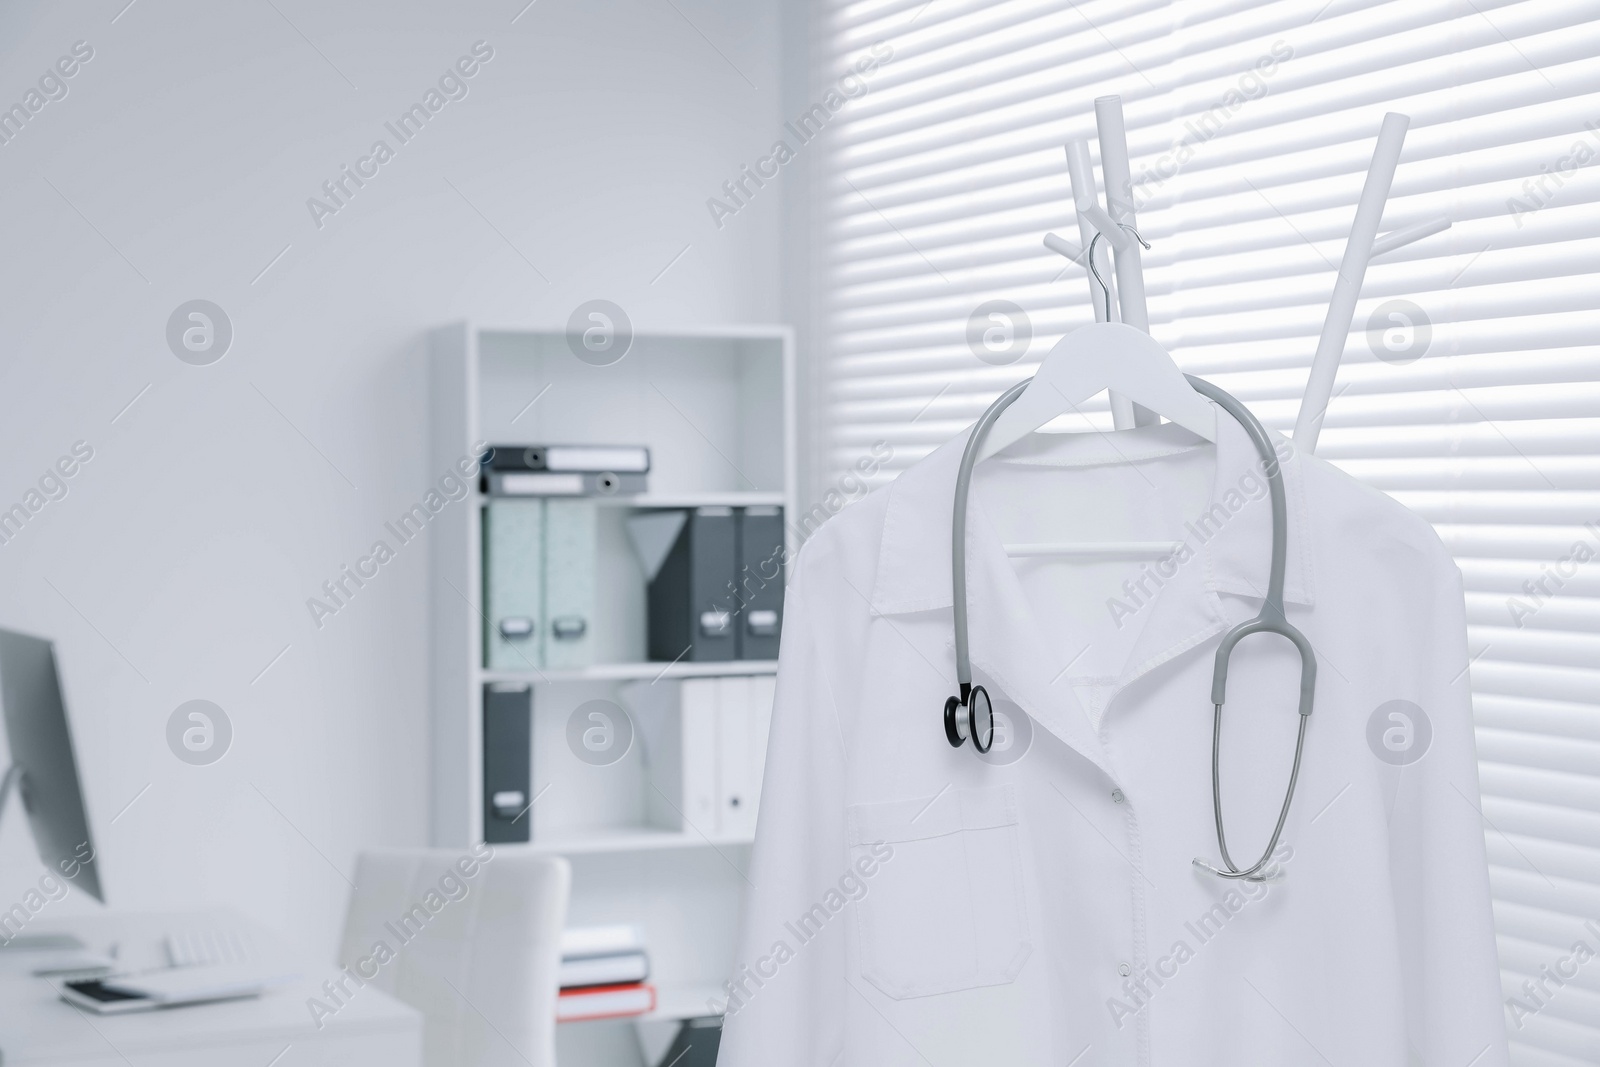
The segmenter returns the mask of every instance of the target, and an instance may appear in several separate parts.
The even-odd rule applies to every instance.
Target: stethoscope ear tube
[[[1211,702],[1218,707],[1226,703],[1226,684],[1231,656],[1235,647],[1242,638],[1259,633],[1275,634],[1285,638],[1295,645],[1301,660],[1301,672],[1298,707],[1299,715],[1308,716],[1313,708],[1317,665],[1315,655],[1309,641],[1299,630],[1282,618],[1269,618],[1265,610],[1258,617],[1236,626],[1226,634],[1219,645],[1214,662]]]

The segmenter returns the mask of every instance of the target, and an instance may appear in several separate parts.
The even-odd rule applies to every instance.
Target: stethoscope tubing
[[[1269,842],[1260,859],[1248,869],[1240,871],[1232,860],[1227,847],[1222,809],[1220,777],[1221,704],[1214,706],[1212,777],[1215,819],[1219,848],[1227,869],[1222,870],[1197,858],[1193,861],[1196,866],[1222,878],[1264,881],[1260,873],[1268,864],[1278,845],[1288,814],[1299,774],[1309,715],[1300,715],[1294,759],[1283,805]]]
[[[980,449],[990,429],[1001,413],[1015,401],[1032,381],[1031,377],[1011,386],[995,400],[975,424],[964,450],[955,485],[952,530],[952,577],[956,670],[962,703],[970,696],[971,672],[969,655],[966,567],[966,536],[967,508],[972,472]]]

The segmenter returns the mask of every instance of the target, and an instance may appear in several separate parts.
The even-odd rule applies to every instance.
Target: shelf
[[[741,507],[771,505],[782,506],[786,504],[785,495],[780,491],[709,491],[704,492],[669,493],[646,493],[629,496],[595,497],[599,502],[623,505],[640,508],[682,508],[706,506],[726,506]]]
[[[542,496],[559,501],[587,501],[604,506],[618,507],[781,507],[788,504],[782,493],[764,493],[760,491],[723,491],[707,490],[706,493],[623,493],[616,496],[567,496],[563,494],[527,493],[528,498]],[[496,499],[481,493],[477,495],[479,504]],[[525,499],[522,494],[510,494],[509,499]]]
[[[778,663],[774,660],[738,660],[717,662],[679,662],[675,663],[653,662],[598,664],[583,668],[539,671],[480,670],[482,681],[489,682],[561,683],[647,679],[653,680],[744,675],[764,675],[777,673]]]
[[[680,1020],[718,1014],[708,1007],[708,1001],[718,1004],[725,1002],[727,995],[720,986],[710,983],[673,983],[657,986],[657,1006],[655,1010],[638,1018],[643,1021]]]
[[[537,855],[574,855],[650,851],[672,849],[717,848],[747,846],[753,842],[749,837],[707,837],[693,831],[680,831],[642,827],[600,828],[564,831],[559,834],[538,838],[526,845],[503,845],[499,847],[519,851],[525,850]]]
[[[525,499],[539,497],[550,499],[574,500],[583,499],[600,506],[615,506],[643,509],[681,509],[716,506],[737,507],[772,506],[785,506],[787,502],[782,492],[750,491],[706,491],[583,496],[560,494],[512,494],[502,497],[480,494],[478,498],[481,504],[493,499]]]
[[[654,339],[719,340],[731,340],[740,341],[763,340],[792,345],[794,338],[794,328],[785,324],[703,324],[694,326],[652,326],[648,328],[636,328],[634,335],[636,343]],[[476,328],[480,333],[502,335],[546,338],[558,344],[565,344],[568,326],[559,323],[531,324],[477,323]]]

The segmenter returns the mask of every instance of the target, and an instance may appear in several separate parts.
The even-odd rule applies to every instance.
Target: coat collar
[[[1184,536],[1193,553],[1156,595],[1117,684],[1118,688],[1256,613],[1265,591],[1271,539],[1271,517],[1257,455],[1242,427],[1220,410],[1210,514],[1222,520],[1208,526],[1196,518]],[[980,509],[969,513],[967,549],[970,651],[976,681],[986,681],[1017,702],[1036,721],[1116,780],[1095,726],[1072,692],[1070,664],[1025,623],[1033,613],[996,531]],[[967,436],[963,433],[910,468],[890,487],[871,606],[876,615],[942,610],[951,606],[951,516],[955,478]],[[1312,603],[1312,573],[1302,469],[1289,443],[1275,437],[1283,464],[1289,532],[1285,601],[1308,608]],[[1074,442],[1070,466],[1147,459],[1200,447],[1184,429],[1168,425]],[[1219,594],[1240,598],[1226,605]]]
[[[884,615],[940,609],[951,606],[951,517],[955,478],[968,433],[961,433],[908,469],[890,486],[872,601],[873,612]],[[1251,474],[1260,479],[1259,458],[1243,429],[1219,407],[1215,477],[1210,504],[1232,516],[1213,533],[1207,525],[1193,528],[1186,538],[1202,561],[1203,587],[1209,591],[1260,600],[1265,591],[1271,542],[1271,516],[1265,498],[1239,506],[1247,496]],[[1313,607],[1313,571],[1301,459],[1289,441],[1269,431],[1283,461],[1289,532],[1285,601],[1304,607]],[[1117,434],[1114,444],[1101,434],[1063,467],[1152,458],[1182,450],[1184,430],[1168,425]],[[1004,552],[982,514],[969,517],[969,562],[981,554]]]

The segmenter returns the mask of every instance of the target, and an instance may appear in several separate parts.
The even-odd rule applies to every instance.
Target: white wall
[[[0,552],[0,624],[57,640],[105,882],[115,907],[151,910],[227,902],[331,956],[358,848],[427,842],[426,551],[411,546],[318,631],[304,602],[424,492],[425,414],[422,331],[461,316],[507,325],[559,326],[582,300],[614,299],[641,325],[781,320],[780,187],[769,187],[718,231],[704,201],[777,138],[782,121],[777,0],[538,0],[512,22],[525,0],[206,3],[195,0],[0,6],[0,106],[9,106],[80,39],[95,54],[0,152],[5,256],[0,257],[0,510],[20,500],[47,466],[81,439],[95,456]],[[495,55],[411,142],[318,230],[305,203],[342,164],[354,164],[394,119],[480,39]],[[178,704],[199,697],[218,703],[235,725],[231,751],[210,767],[185,766],[166,747],[166,721]],[[219,303],[236,330],[225,359],[203,368],[178,361],[164,342],[168,314],[194,297]],[[43,873],[15,810],[0,831],[0,907],[8,907]],[[77,893],[51,908],[63,915],[90,904]]]

